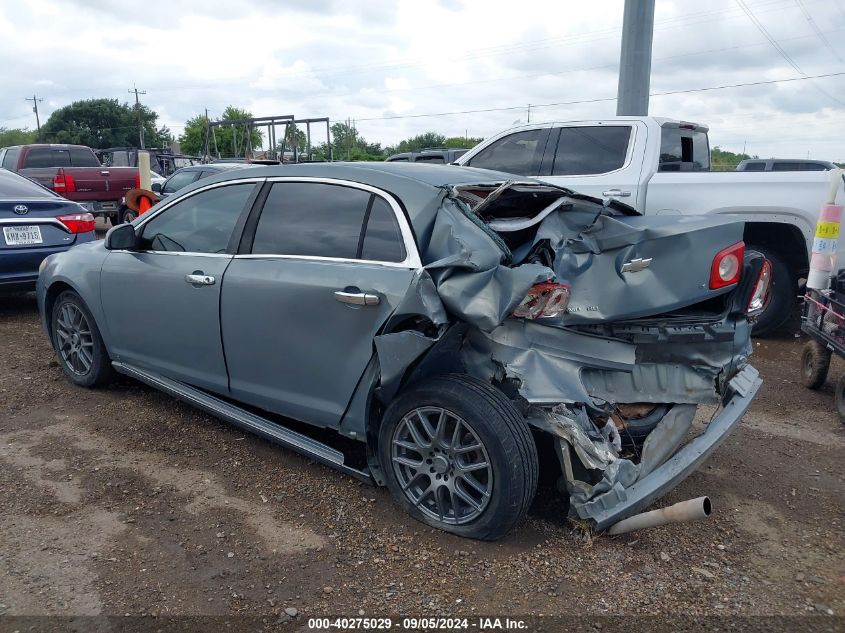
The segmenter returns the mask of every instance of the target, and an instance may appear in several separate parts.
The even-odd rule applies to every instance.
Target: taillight
[[[141,186],[140,171],[136,174],[135,183],[135,188],[140,190]]]
[[[762,313],[768,302],[769,291],[771,286],[772,268],[770,261],[765,259],[762,266],[746,309],[746,315],[750,317],[755,317]]]
[[[59,193],[75,192],[76,190],[75,181],[72,175],[69,175],[60,170],[54,177],[53,182],[53,190]]]
[[[77,213],[57,216],[57,219],[73,234],[90,232],[95,230],[95,223],[94,216],[90,213]]]
[[[718,252],[714,258],[711,267],[709,286],[710,289],[717,289],[739,282],[743,262],[745,246],[744,242],[741,241]]]
[[[513,317],[532,319],[557,316],[566,311],[570,298],[570,287],[565,284],[547,282],[533,285],[526,296],[513,312]]]

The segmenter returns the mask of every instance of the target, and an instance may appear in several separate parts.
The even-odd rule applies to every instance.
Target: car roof
[[[232,170],[198,181],[178,192],[179,196],[212,183],[243,178],[262,178],[285,177],[319,178],[345,180],[375,187],[393,194],[405,205],[411,223],[415,230],[421,230],[434,218],[443,190],[454,185],[471,184],[490,184],[501,183],[509,180],[528,181],[532,179],[497,171],[449,165],[419,163],[362,161],[357,162],[307,163],[286,165],[256,166],[249,169],[247,174]]]

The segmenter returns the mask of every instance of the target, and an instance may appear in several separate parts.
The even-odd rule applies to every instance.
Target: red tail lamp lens
[[[526,296],[513,312],[513,316],[519,318],[534,319],[557,316],[565,312],[569,302],[571,293],[570,285],[548,282],[533,285]]]
[[[717,289],[737,283],[740,278],[743,260],[744,256],[745,244],[741,241],[718,252],[714,258],[711,267],[709,286],[710,289]]]
[[[90,213],[77,213],[58,216],[57,218],[70,232],[74,234],[90,232],[95,230],[95,223],[94,216]]]

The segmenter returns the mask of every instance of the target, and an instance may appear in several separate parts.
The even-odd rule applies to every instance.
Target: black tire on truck
[[[783,255],[767,246],[747,245],[747,249],[759,252],[771,262],[772,270],[772,279],[768,302],[763,312],[754,324],[752,332],[754,336],[767,336],[781,329],[791,318],[797,302],[798,289],[796,276]]]
[[[138,217],[138,213],[135,211],[126,207],[121,207],[119,211],[119,215],[118,222],[121,224],[130,223]]]
[[[536,493],[538,474],[537,448],[525,419],[505,395],[488,383],[465,375],[454,374],[436,377],[409,386],[388,407],[379,430],[378,450],[380,463],[391,493],[412,517],[429,525],[460,536],[485,540],[494,540],[502,537],[524,517]]]

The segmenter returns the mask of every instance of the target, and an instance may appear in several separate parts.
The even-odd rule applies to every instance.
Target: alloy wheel
[[[57,347],[62,359],[67,367],[75,374],[83,376],[89,372],[93,364],[94,342],[91,328],[83,311],[77,306],[68,302],[60,306],[59,313],[56,322],[56,337]]]
[[[461,525],[472,521],[482,514],[491,500],[493,489],[493,471],[487,450],[477,434],[467,422],[447,409],[432,406],[413,409],[402,418],[394,431],[391,444],[391,460],[393,469],[403,492],[412,505],[431,518],[452,525]]]

